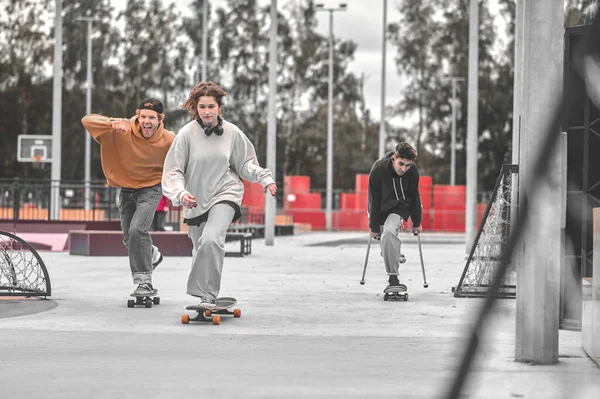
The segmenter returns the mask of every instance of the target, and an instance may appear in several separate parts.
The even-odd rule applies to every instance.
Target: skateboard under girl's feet
[[[195,316],[192,319],[189,314],[184,314],[181,319],[182,324],[189,324],[190,321],[198,321],[211,322],[216,325],[219,325],[221,321],[220,315],[232,315],[237,318],[241,317],[241,310],[236,308],[232,311],[230,310],[238,301],[234,298],[228,297],[216,298],[214,307],[210,307],[198,305],[187,306],[185,310],[191,310],[196,312]]]
[[[384,289],[384,298],[383,296],[384,301],[393,300],[401,300],[408,301],[408,296],[407,286],[403,284],[398,284],[400,285],[395,285],[389,286]]]
[[[138,306],[144,306],[147,308],[151,308],[153,304],[158,306],[160,303],[160,297],[158,297],[158,290],[155,288],[151,294],[147,294],[137,295],[133,293],[129,295],[136,298],[135,300],[131,299],[127,301],[127,307],[132,308],[137,305]]]

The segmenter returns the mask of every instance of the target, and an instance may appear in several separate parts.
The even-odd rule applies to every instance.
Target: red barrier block
[[[284,176],[284,194],[301,193],[310,193],[310,176]]]
[[[421,201],[423,208],[431,208],[432,204],[432,191],[431,187],[426,187],[424,188],[420,188],[419,190]]]
[[[361,193],[356,193],[356,205],[355,209],[360,210],[365,210],[365,212],[368,208],[368,192],[359,192]]]
[[[355,177],[355,190],[357,193],[362,192],[368,192],[368,187],[369,175],[367,174],[357,174]]]
[[[340,211],[336,211],[332,213],[332,227],[334,230],[347,231],[368,231],[368,216],[365,211],[357,210],[342,210]]]
[[[453,209],[465,209],[466,199],[466,187],[463,185],[459,186],[443,185],[433,185],[433,204],[434,208],[443,207],[450,207]]]
[[[314,211],[296,210],[292,210],[287,212],[287,213],[292,215],[294,219],[294,223],[304,223],[312,225],[312,230],[324,230],[326,226],[325,219],[325,211]]]
[[[478,231],[480,227],[483,217],[484,214],[488,204],[483,203],[479,203],[477,207],[477,225],[476,227]]]
[[[431,176],[420,176],[419,183],[419,191],[423,208],[431,208],[432,203],[433,199],[433,185]]]
[[[340,196],[340,209],[343,210],[348,210],[352,209],[352,210],[356,209],[357,205],[357,202],[356,195],[351,193],[341,193]]]
[[[359,215],[356,210],[344,210],[340,211],[333,212],[332,217],[332,229],[337,230],[346,231],[359,230],[360,226]],[[362,216],[366,217],[365,215]]]
[[[321,193],[298,193],[294,194],[288,194],[288,209],[294,210],[295,209],[300,209],[321,210]]]
[[[465,232],[465,219],[466,213],[464,209],[455,209],[451,207],[439,207],[435,206],[433,214],[433,231],[458,232]]]
[[[244,195],[242,201],[242,206],[251,207],[260,207],[264,208],[265,199],[265,195],[264,188],[258,183],[251,183],[245,180],[242,180],[244,187]]]

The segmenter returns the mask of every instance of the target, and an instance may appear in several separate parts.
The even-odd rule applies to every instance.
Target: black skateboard
[[[383,296],[384,301],[393,300],[402,300],[407,301],[409,296],[406,285],[400,284],[396,286],[388,286],[384,291],[384,298]]]
[[[129,294],[136,299],[131,299],[127,301],[127,307],[132,308],[135,306],[144,306],[147,308],[151,308],[153,304],[158,306],[160,303],[160,297],[157,296],[159,290],[154,289],[152,294],[146,295],[141,295]]]
[[[237,309],[230,310],[238,301],[234,298],[228,297],[216,298],[215,306],[211,308],[195,305],[187,306],[185,310],[191,310],[196,312],[193,318],[188,314],[183,314],[181,320],[182,324],[189,324],[190,321],[196,321],[211,322],[218,326],[221,322],[221,315],[231,315],[237,318],[241,317],[241,310],[236,308]]]

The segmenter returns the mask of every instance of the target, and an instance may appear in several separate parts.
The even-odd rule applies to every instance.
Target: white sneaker
[[[163,260],[163,256],[162,255],[156,246],[153,245],[152,248],[152,264],[154,270]]]
[[[201,298],[201,301],[198,306],[201,307],[209,309],[213,309],[216,305],[215,300],[213,299],[207,299]]]

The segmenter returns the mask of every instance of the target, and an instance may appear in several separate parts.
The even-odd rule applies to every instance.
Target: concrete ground
[[[407,398],[446,398],[469,335],[472,318],[483,300],[452,297],[451,288],[456,285],[465,263],[465,249],[462,237],[422,233],[429,288],[424,289],[415,238],[407,233],[403,250],[408,260],[401,270],[401,280],[409,285],[409,302],[383,302],[382,291],[387,281],[378,248],[373,246],[364,286],[360,285],[368,236],[364,233],[314,233],[276,238],[274,247],[265,247],[263,239],[253,241],[252,256],[226,259],[220,296],[235,296],[243,315],[239,319],[224,317],[220,326],[204,323],[184,325],[180,322],[185,306],[196,302],[184,293],[191,257],[167,257],[154,274],[154,284],[160,290],[161,304],[150,309],[125,306],[133,287],[126,257],[86,257],[50,252],[41,253],[51,276],[53,304],[35,314],[16,316],[15,306],[26,306],[18,301],[0,306],[0,388],[2,398],[291,398],[377,398],[389,396]],[[560,331],[560,363],[548,367],[514,362],[515,300],[505,299],[499,301],[464,390],[463,398],[600,398],[600,370],[582,351],[580,333]]]

